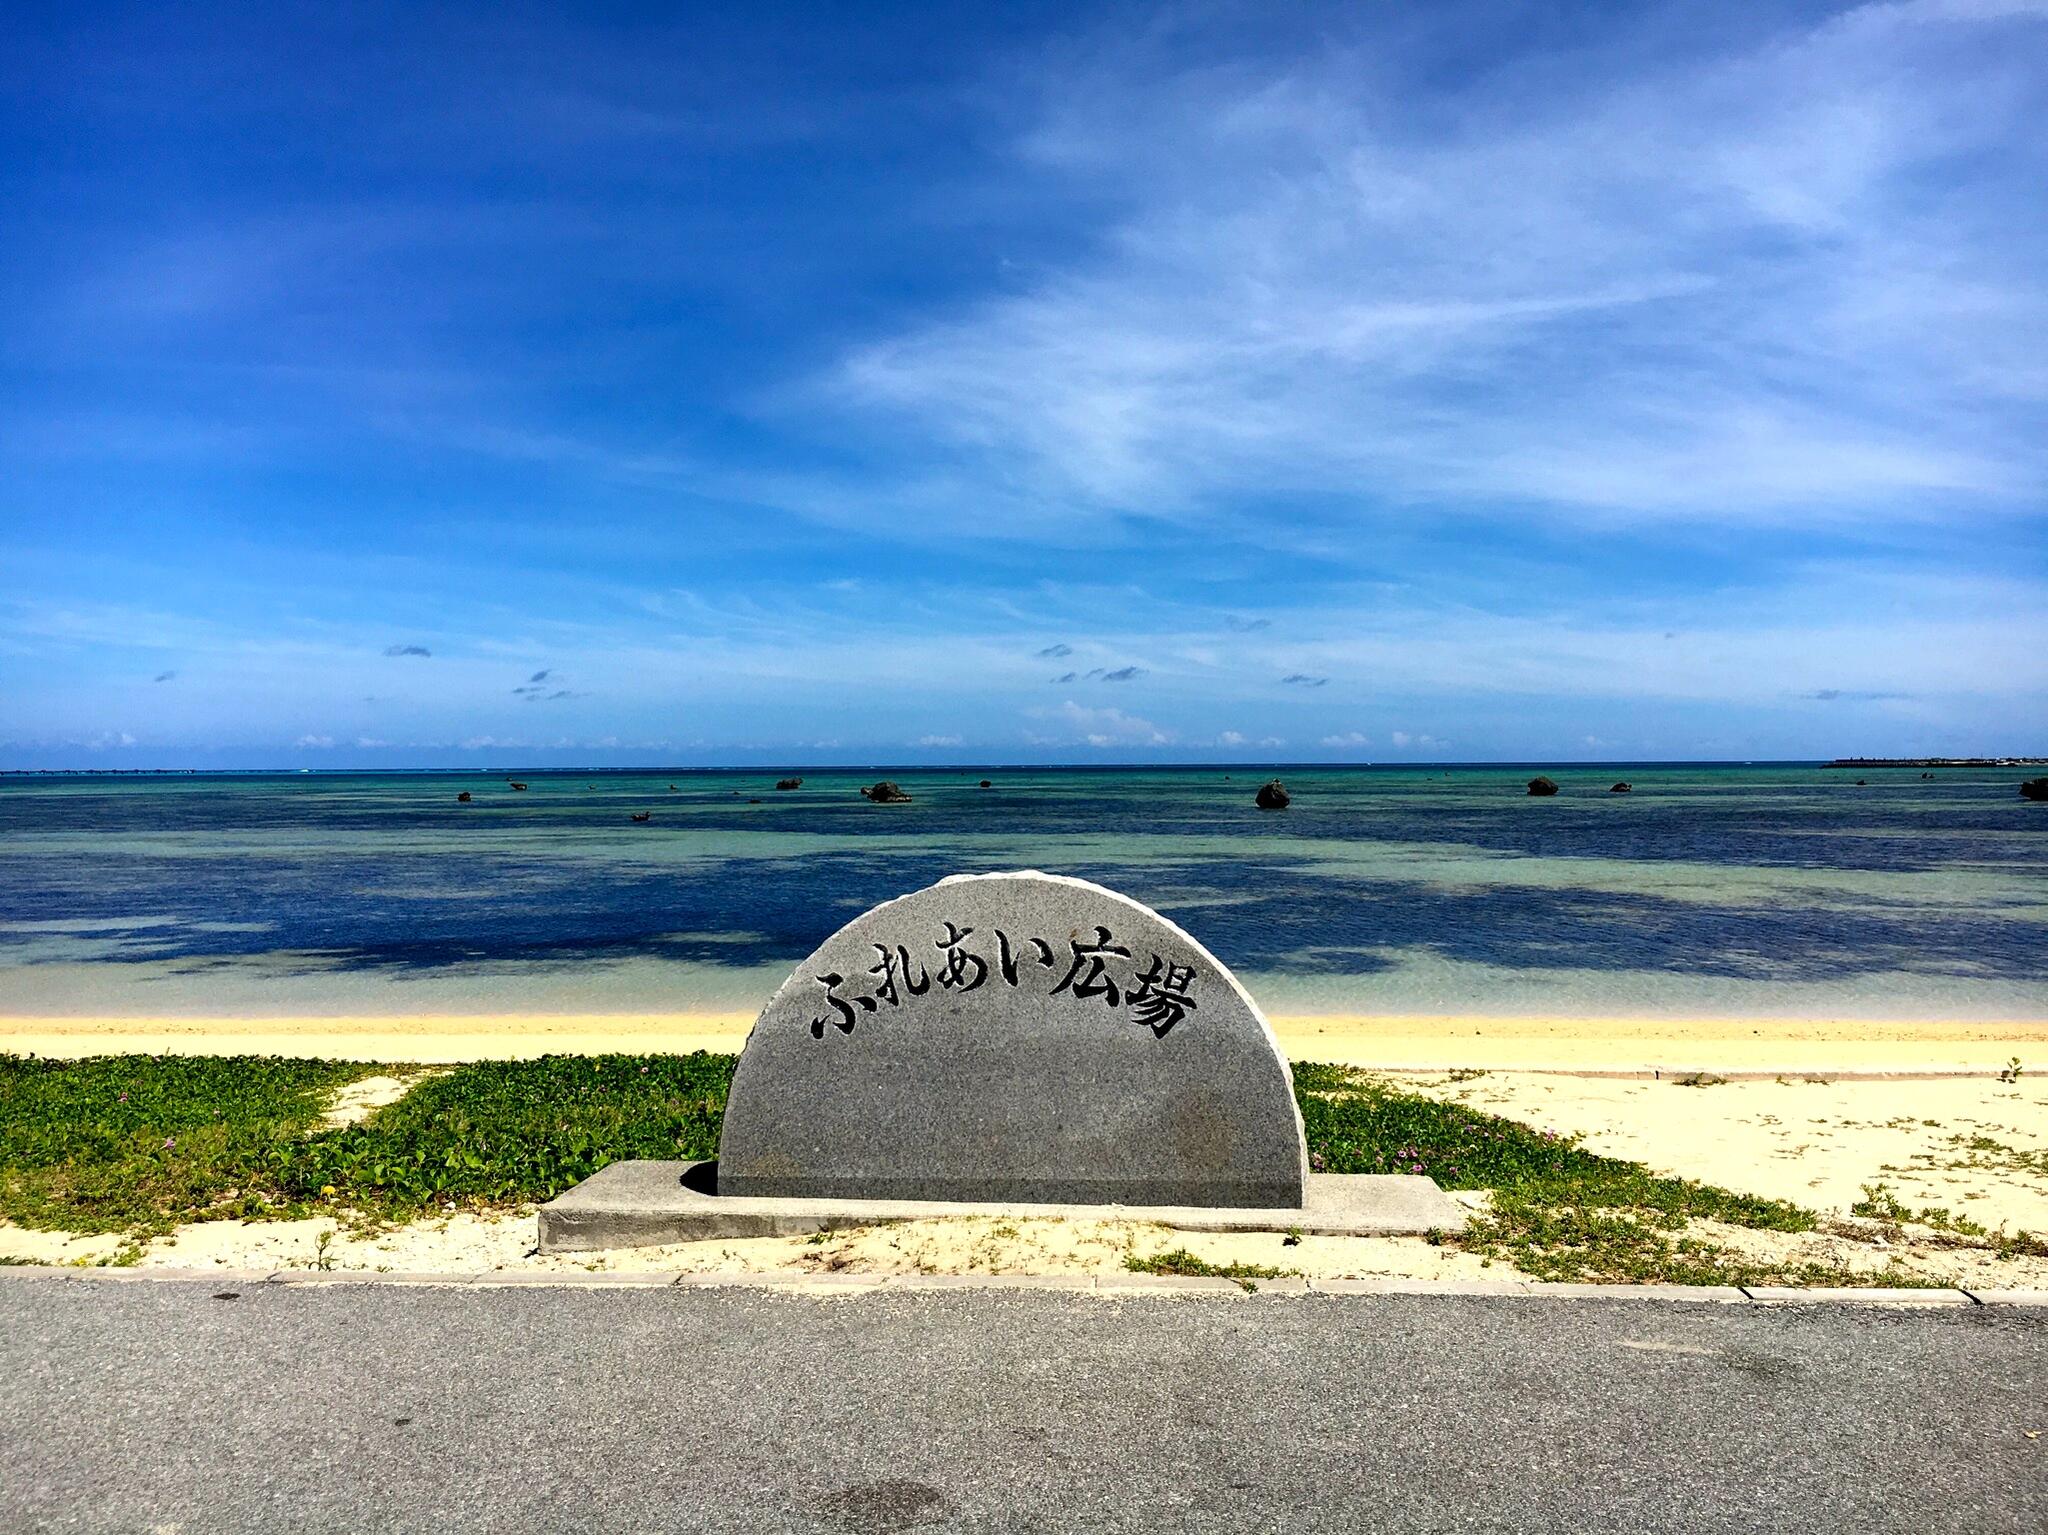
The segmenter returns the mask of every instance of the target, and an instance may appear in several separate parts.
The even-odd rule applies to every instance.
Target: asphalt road
[[[731,1290],[288,1287],[38,1280],[0,1284],[0,1531],[359,1531],[654,1532],[700,1530],[1972,1531],[2048,1530],[2048,1312],[1995,1308],[1931,1311],[1437,1297],[1102,1297],[1049,1292],[930,1292],[822,1297]]]

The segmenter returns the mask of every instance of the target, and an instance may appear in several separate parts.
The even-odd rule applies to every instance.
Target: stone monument
[[[1260,1009],[1228,970],[1187,933],[1138,902],[1080,879],[1030,872],[955,877],[875,908],[840,930],[790,976],[759,1017],[742,1053],[728,1101],[718,1162],[718,1193],[739,1196],[1300,1208],[1307,1181],[1307,1155],[1290,1070]]]
[[[1192,937],[1140,903],[1080,879],[1030,872],[955,877],[872,909],[838,931],[788,977],[758,1018],[734,1072],[717,1162],[627,1161],[609,1165],[539,1210],[539,1249],[562,1252],[777,1234],[944,1215],[1099,1218],[1110,1211],[1187,1230],[1393,1234],[1462,1229],[1465,1214],[1426,1176],[1311,1173],[1290,1069],[1257,1005],[1227,969]]]

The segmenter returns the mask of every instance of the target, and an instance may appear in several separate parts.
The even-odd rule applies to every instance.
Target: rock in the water
[[[1140,903],[1082,880],[1031,872],[955,877],[873,909],[840,930],[790,975],[753,1026],[730,1088],[716,1167],[720,1195],[978,1200],[1301,1208],[1309,1169],[1289,1068],[1255,1002],[1196,940]]]
[[[2021,797],[2031,801],[2048,801],[2048,777],[2041,777],[2025,781],[2021,784],[2019,790]]]
[[[1291,796],[1280,780],[1276,779],[1265,783],[1257,792],[1255,800],[1258,807],[1265,810],[1281,810],[1287,808],[1291,802]]]
[[[459,803],[468,803],[472,802],[472,794],[468,791],[460,791],[457,797]]]
[[[1555,781],[1546,776],[1538,776],[1528,781],[1526,793],[1530,796],[1546,797],[1556,795],[1560,790]]]
[[[1618,781],[1611,786],[1609,793],[1627,793],[1632,792],[1632,786],[1629,782],[1623,781]]]
[[[895,782],[885,780],[860,790],[862,796],[876,803],[910,803],[912,797],[903,791]]]
[[[781,778],[776,782],[775,787],[779,792],[800,789],[804,780],[800,777]]]
[[[652,814],[650,810],[649,812],[630,813],[630,820],[636,823],[646,823],[651,822]]]
[[[510,788],[515,791],[525,791],[529,788],[528,783],[508,780]]]
[[[984,779],[979,781],[979,787],[985,789],[993,787],[992,780]]]

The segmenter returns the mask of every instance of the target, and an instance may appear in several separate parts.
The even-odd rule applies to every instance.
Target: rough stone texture
[[[1085,881],[1031,872],[957,877],[875,908],[836,933],[783,984],[750,1033],[730,1091],[718,1163],[721,1196],[1300,1208],[1307,1179],[1306,1147],[1288,1065],[1256,1003],[1195,939],[1139,903]]]
[[[1019,1218],[1132,1219],[1194,1232],[1298,1231],[1313,1235],[1410,1235],[1464,1231],[1468,1215],[1426,1176],[1310,1174],[1303,1206],[1266,1209],[1194,1205],[1138,1207],[1068,1204],[736,1197],[708,1191],[704,1163],[633,1161],[612,1164],[539,1209],[539,1249],[546,1253],[606,1250],[700,1240],[800,1234],[886,1221],[971,1216]]]
[[[1292,798],[1280,780],[1275,779],[1262,786],[1257,792],[1255,799],[1258,808],[1269,810],[1280,810],[1288,808]]]

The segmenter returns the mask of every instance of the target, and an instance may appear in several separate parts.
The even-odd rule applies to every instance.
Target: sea
[[[2048,1017],[2048,806],[2019,798],[2023,768],[1841,769],[1810,763],[801,770],[801,789],[776,790],[777,771],[554,771],[0,776],[0,1016],[269,1017],[438,1013],[751,1013],[822,939],[869,906],[955,873],[1034,868],[1092,879],[1156,907],[1233,968],[1271,1014],[2040,1020]],[[912,796],[908,805],[871,804],[857,790],[886,775]],[[1257,786],[1278,775],[1293,796],[1284,812],[1256,808]],[[1537,771],[1561,785],[1550,799],[1525,792]]]

